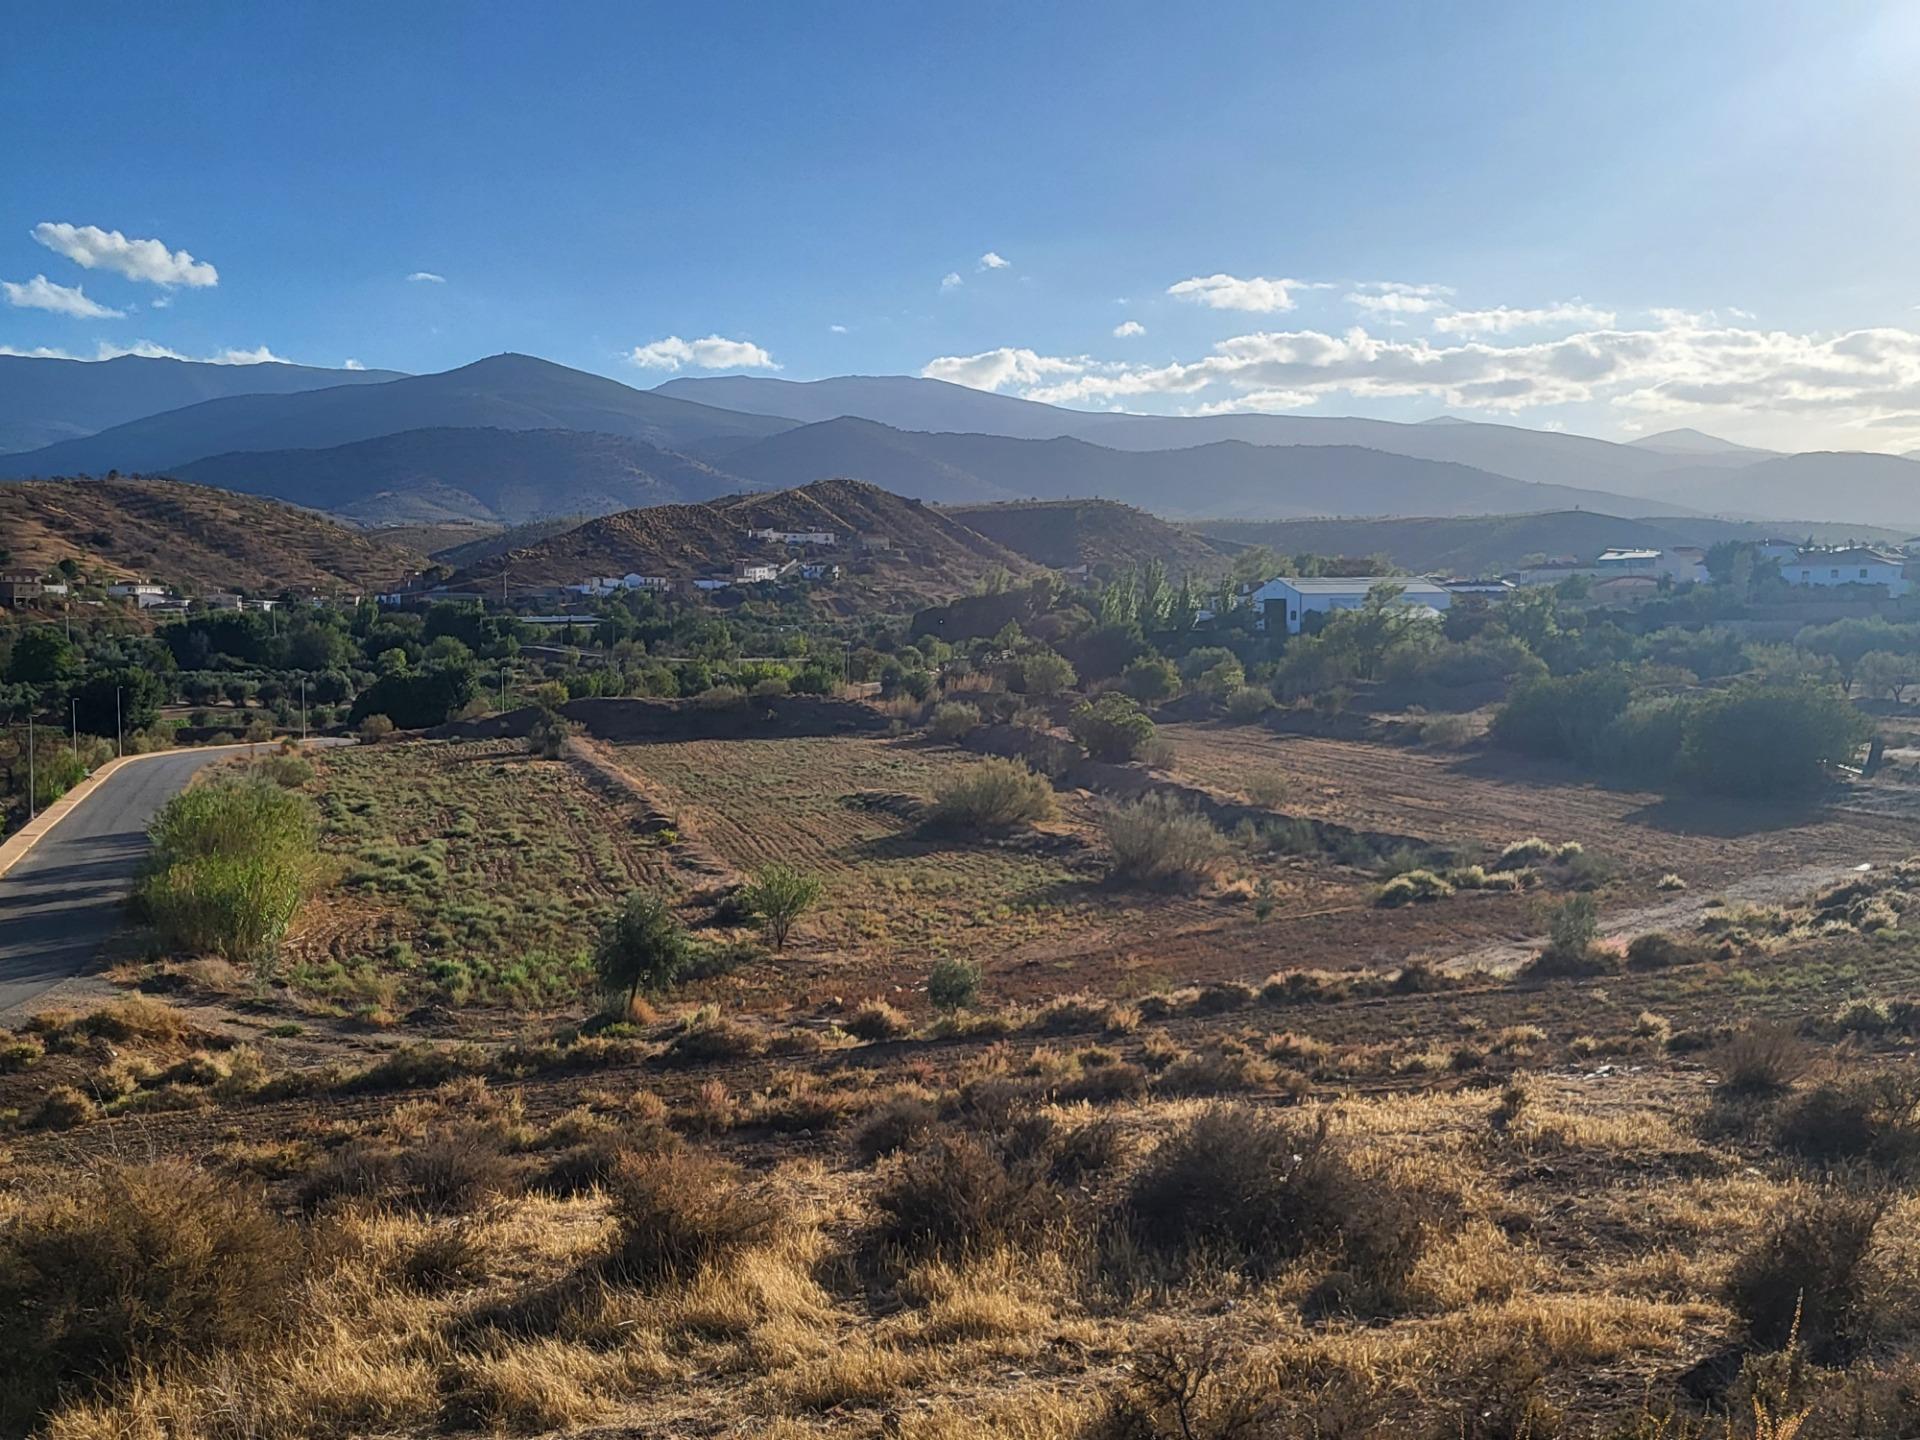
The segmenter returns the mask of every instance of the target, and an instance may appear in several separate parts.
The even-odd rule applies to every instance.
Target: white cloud
[[[1413,284],[1402,282],[1367,282],[1358,285],[1344,297],[1347,301],[1370,313],[1390,316],[1421,314],[1448,307],[1447,298],[1454,293],[1451,287],[1428,284]]]
[[[1296,289],[1321,287],[1295,279],[1273,279],[1262,277],[1240,278],[1221,273],[1209,276],[1188,278],[1167,288],[1168,295],[1193,301],[1212,309],[1268,313],[1294,309],[1296,304],[1291,292]]]
[[[225,350],[210,358],[212,363],[229,365],[288,364],[292,362],[271,352],[268,347],[262,345],[249,350],[233,348]]]
[[[997,390],[1009,385],[1029,386],[1039,384],[1048,376],[1078,374],[1094,363],[1085,358],[1073,359],[1041,356],[1031,349],[1003,347],[975,355],[939,357],[929,362],[920,373],[925,377],[944,380],[978,389]]]
[[[66,351],[53,347],[35,347],[31,349],[22,349],[8,345],[0,344],[0,356],[23,358],[76,359],[79,358]]]
[[[1536,308],[1511,308],[1503,306],[1477,311],[1461,311],[1438,317],[1432,322],[1436,331],[1451,334],[1506,334],[1523,329],[1535,329],[1569,325],[1611,328],[1617,320],[1614,313],[1573,300]],[[1657,317],[1670,312],[1656,312]]]
[[[348,371],[361,371],[366,368],[362,362],[355,358],[349,357],[343,363],[342,368]]]
[[[845,324],[835,323],[829,326],[830,332],[836,334],[844,334],[848,333],[848,328]]]
[[[691,341],[674,335],[634,348],[628,356],[630,362],[643,368],[677,371],[684,366],[708,370],[731,369],[781,369],[765,349],[749,342],[729,339],[714,335]]]
[[[982,271],[1009,268],[1011,263],[997,253],[990,250],[982,255],[978,262],[978,268]]]
[[[171,251],[158,239],[130,239],[118,231],[106,231],[94,226],[75,226],[67,223],[41,222],[30,232],[36,241],[87,269],[104,268],[133,280],[165,286],[212,287],[218,284],[218,273],[213,265],[195,260],[186,250]]]
[[[941,278],[940,285],[941,291],[946,292],[960,287],[964,282],[959,273],[950,271]]]
[[[1552,339],[1509,344],[1473,339],[1452,343],[1384,337],[1357,326],[1338,335],[1315,331],[1257,332],[1224,339],[1195,360],[1156,365],[1053,356],[1017,347],[931,361],[922,373],[1052,403],[1102,405],[1145,400],[1172,402],[1195,413],[1292,409],[1336,396],[1354,400],[1417,396],[1455,408],[1510,413],[1555,406],[1603,402],[1633,415],[1716,417],[1756,424],[1787,415],[1837,428],[1920,429],[1920,333],[1890,327],[1828,335],[1759,330],[1700,314],[1667,311],[1642,328],[1599,327]]]
[[[1133,320],[1127,320],[1113,328],[1112,333],[1116,338],[1123,338],[1136,337],[1147,333],[1143,324]]]
[[[50,281],[43,275],[37,275],[26,283],[0,282],[0,291],[4,291],[8,304],[18,308],[38,309],[80,318],[101,319],[122,317],[125,313],[102,305],[86,296],[81,287],[66,287]]]
[[[409,282],[418,283],[446,284],[445,277],[437,273],[421,270],[410,273],[406,278]]]

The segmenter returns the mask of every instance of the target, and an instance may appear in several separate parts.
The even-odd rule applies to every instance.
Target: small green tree
[[[668,988],[686,971],[690,958],[690,945],[685,929],[664,900],[646,891],[631,894],[618,915],[604,928],[594,953],[594,966],[602,986],[610,995],[624,992],[628,1009],[642,988],[652,991]]]
[[[977,963],[956,957],[946,957],[936,962],[930,973],[927,988],[930,1003],[943,1012],[952,1012],[969,1007],[977,997],[981,982],[981,970]]]
[[[744,890],[742,897],[745,907],[758,918],[774,949],[784,949],[794,923],[817,904],[823,891],[822,881],[787,864],[776,863],[761,870]]]
[[[1179,672],[1172,662],[1158,655],[1139,656],[1122,671],[1121,682],[1128,693],[1141,702],[1151,702],[1169,698],[1177,692],[1180,686]]]
[[[1569,897],[1556,909],[1550,920],[1548,950],[1558,959],[1573,960],[1585,957],[1592,949],[1598,934],[1598,915],[1596,902],[1591,895],[1577,894]]]

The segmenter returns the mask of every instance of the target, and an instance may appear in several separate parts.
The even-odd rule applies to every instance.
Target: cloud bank
[[[171,251],[158,239],[130,239],[120,232],[56,222],[41,222],[30,233],[37,242],[87,269],[104,269],[136,281],[170,287],[209,288],[218,284],[218,272],[212,264],[198,261],[185,250]]]
[[[750,342],[728,339],[714,334],[691,342],[674,335],[634,348],[627,357],[631,363],[642,368],[677,371],[684,367],[709,370],[732,369],[781,369],[765,349]]]
[[[45,275],[36,275],[32,280],[24,283],[0,282],[0,292],[4,292],[8,304],[13,307],[43,310],[76,318],[93,319],[121,318],[125,312],[107,307],[86,296],[81,287],[66,287],[50,281]]]

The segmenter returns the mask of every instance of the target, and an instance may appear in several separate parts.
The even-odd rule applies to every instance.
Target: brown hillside
[[[932,507],[859,481],[833,479],[786,491],[727,498],[700,504],[646,507],[602,517],[512,553],[508,563],[515,583],[567,585],[592,575],[637,572],[684,578],[743,559],[786,556],[786,548],[747,540],[749,529],[829,530],[844,538],[841,549],[823,555],[847,566],[849,584],[890,593],[933,595],[963,591],[996,566],[1018,575],[1033,568],[1020,555]],[[477,583],[500,575],[497,558],[474,564],[461,578]],[[892,549],[878,554],[853,549],[854,537],[879,537],[891,542]]]
[[[89,571],[121,577],[151,578],[192,590],[277,591],[284,587],[369,589],[394,584],[429,563],[424,556],[282,502],[163,479],[119,478],[102,480],[55,480],[0,483],[0,545],[10,552],[9,568],[43,570],[72,557]]]
[[[1111,500],[1079,499],[1054,501],[1019,501],[984,505],[944,507],[946,514],[1033,562],[1053,568],[1068,568],[1082,565],[1120,569],[1143,566],[1157,559],[1174,575],[1205,575],[1224,568],[1225,558],[1220,548],[1201,535],[1168,523],[1145,510]]]

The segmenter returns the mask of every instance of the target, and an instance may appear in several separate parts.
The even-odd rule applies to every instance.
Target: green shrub
[[[264,780],[253,779],[196,786],[178,795],[161,810],[149,830],[150,852],[137,892],[146,915],[169,943],[246,965],[269,962],[315,875],[317,812],[309,799]]]
[[[747,693],[736,685],[714,685],[695,695],[695,704],[703,710],[721,712],[738,709],[746,705]]]
[[[1509,871],[1524,868],[1552,858],[1557,850],[1554,845],[1538,837],[1529,838],[1506,845],[1491,868],[1496,871]]]
[[[1804,790],[1820,784],[1835,766],[1851,763],[1870,730],[1870,723],[1835,689],[1810,686],[1747,685],[1702,699],[1687,723],[1681,766],[1689,779],[1704,789],[1730,795],[1774,795],[1783,790]]]
[[[250,767],[250,773],[258,778],[286,789],[298,790],[314,778],[314,770],[309,762],[297,754],[281,754],[267,757],[257,761]]]
[[[1604,669],[1560,677],[1541,677],[1521,684],[1495,716],[1489,734],[1497,745],[1530,755],[1590,761],[1595,757],[1601,734],[1627,708],[1632,694],[1631,680],[1622,669]]]
[[[1020,761],[990,758],[951,774],[940,782],[927,816],[929,825],[936,829],[976,833],[1000,831],[1051,819],[1055,808],[1054,793],[1050,782]]]
[[[979,965],[972,961],[955,957],[944,957],[936,962],[930,973],[927,988],[929,1000],[939,1011],[950,1012],[966,1008],[973,1004],[978,995],[982,977]]]
[[[929,737],[947,743],[958,743],[980,725],[981,714],[977,706],[964,702],[946,702],[936,706],[928,728]]]
[[[393,721],[386,714],[368,714],[357,723],[356,734],[361,742],[370,744],[379,742],[392,734],[396,728]]]
[[[1188,809],[1170,797],[1155,793],[1134,802],[1108,806],[1101,820],[1112,858],[1112,877],[1123,883],[1157,889],[1196,889],[1214,873],[1226,852],[1226,840],[1205,816]]]
[[[823,892],[822,881],[790,865],[777,863],[760,870],[742,892],[742,902],[746,910],[757,918],[775,950],[784,949],[794,923],[817,904]]]
[[[530,753],[543,758],[558,759],[563,754],[566,741],[578,729],[553,710],[542,707],[532,723],[528,738]]]
[[[1169,698],[1178,692],[1180,685],[1179,672],[1172,662],[1158,655],[1147,655],[1136,658],[1121,673],[1121,683],[1125,692],[1140,702],[1149,703]]]
[[[1132,699],[1116,692],[1109,692],[1074,709],[1068,721],[1068,730],[1095,760],[1122,763],[1135,759],[1155,736],[1155,724]]]
[[[1228,718],[1236,723],[1247,724],[1256,722],[1274,706],[1273,697],[1266,689],[1255,686],[1242,686],[1228,693],[1224,704]]]
[[[1017,662],[1016,677],[1022,693],[1039,696],[1051,696],[1069,689],[1077,682],[1077,674],[1074,667],[1066,658],[1051,650],[1040,650],[1023,657]]]

